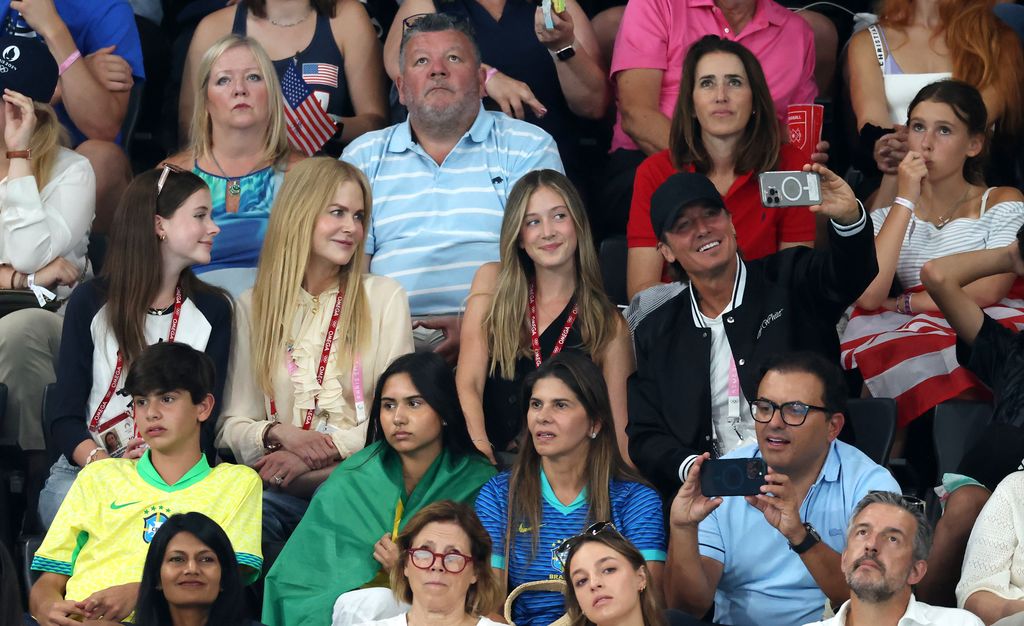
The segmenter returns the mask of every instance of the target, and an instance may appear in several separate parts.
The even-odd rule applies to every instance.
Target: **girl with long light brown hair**
[[[514,185],[505,211],[500,236],[500,262],[484,264],[474,276],[462,326],[461,347],[456,377],[461,401],[471,436],[478,448],[494,462],[496,453],[511,451],[522,428],[519,395],[523,377],[563,349],[585,353],[600,365],[611,399],[620,454],[626,459],[626,379],[634,368],[632,345],[625,323],[605,294],[590,229],[579,194],[565,176],[552,170],[539,170],[528,173]]]

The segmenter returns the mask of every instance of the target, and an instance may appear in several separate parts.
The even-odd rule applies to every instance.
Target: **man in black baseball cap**
[[[749,262],[742,260],[730,214],[713,182],[699,173],[677,173],[667,179],[651,198],[651,217],[659,248],[666,261],[685,274],[686,280],[649,289],[636,297],[628,315],[634,338],[638,370],[629,378],[629,452],[641,473],[670,501],[697,456],[707,451],[717,456],[756,441],[748,401],[755,400],[761,365],[769,356],[797,350],[810,350],[838,363],[839,347],[835,326],[845,309],[865,290],[877,273],[873,234],[865,212],[846,182],[823,166],[815,164],[812,169],[821,176],[822,203],[810,210],[830,218],[829,247],[824,251],[798,246]]]
[[[692,205],[698,205],[711,209],[725,210],[724,201],[712,182],[704,175],[686,172],[680,172],[671,176],[656,190],[651,199],[651,220],[656,237],[661,241],[665,231],[671,229],[684,209]]]

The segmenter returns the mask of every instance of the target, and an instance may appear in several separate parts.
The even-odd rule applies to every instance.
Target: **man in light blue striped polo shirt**
[[[446,14],[423,14],[406,19],[400,49],[400,73],[396,81],[401,101],[409,110],[408,121],[361,136],[348,146],[341,157],[363,170],[373,189],[373,213],[365,238],[371,272],[396,278],[408,293],[411,313],[421,327],[437,330],[445,339],[432,348],[453,364],[458,354],[459,320],[474,273],[481,264],[499,259],[499,233],[507,196],[514,183],[530,170],[547,168],[564,171],[554,140],[539,127],[481,108],[486,75],[468,22]]]

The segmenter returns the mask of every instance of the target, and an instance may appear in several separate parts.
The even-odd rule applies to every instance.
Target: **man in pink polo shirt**
[[[616,230],[624,224],[631,198],[633,173],[644,157],[668,149],[670,121],[678,94],[683,60],[690,46],[701,37],[710,34],[737,41],[752,51],[761,64],[780,119],[784,119],[787,106],[792,103],[812,103],[816,97],[814,36],[808,22],[772,0],[629,0],[616,38],[611,68],[611,77],[616,88],[618,111],[612,139],[608,182],[604,194],[606,206],[601,217],[607,224],[606,229]]]

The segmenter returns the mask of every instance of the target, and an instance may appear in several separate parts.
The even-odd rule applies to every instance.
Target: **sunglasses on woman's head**
[[[169,163],[164,163],[162,166],[162,170],[156,186],[158,196],[160,195],[170,173],[174,173],[178,174],[185,173],[188,171]]]
[[[611,521],[600,521],[589,526],[580,533],[561,542],[555,549],[555,554],[564,569],[566,565],[566,558],[569,552],[573,549],[585,538],[598,535],[602,533],[613,533],[620,537],[622,536]]]

